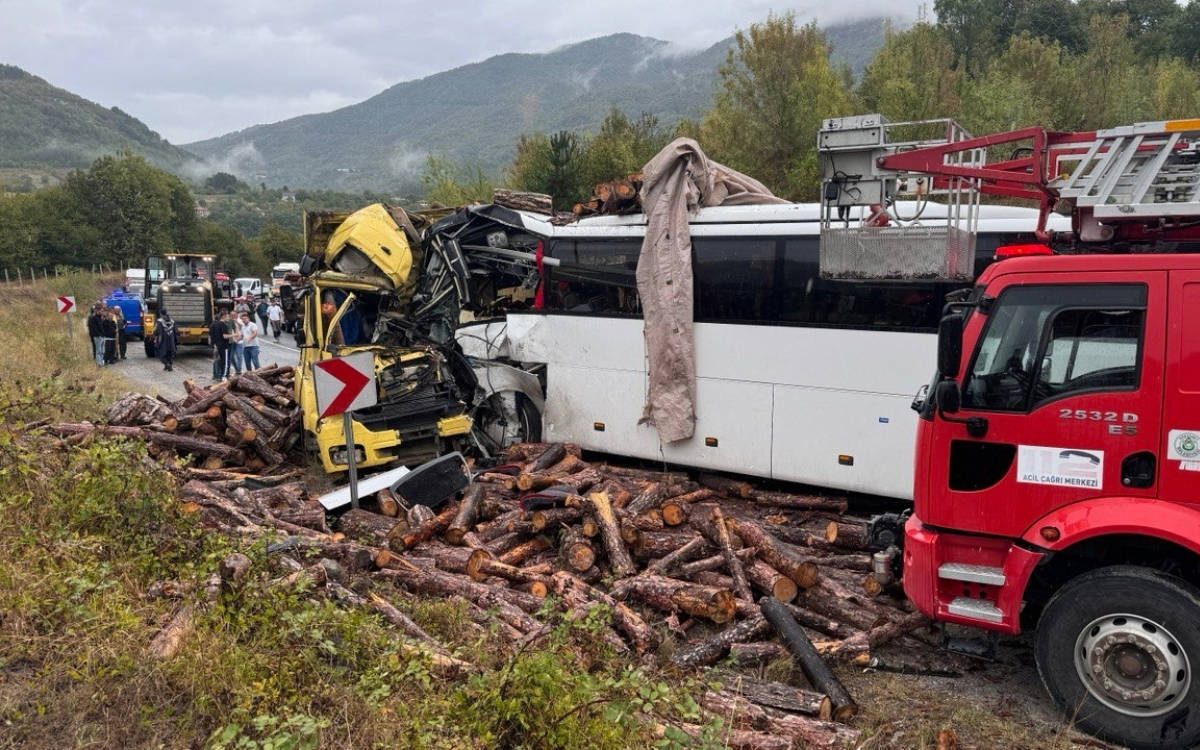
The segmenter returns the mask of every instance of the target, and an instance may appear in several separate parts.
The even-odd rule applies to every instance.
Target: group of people
[[[210,325],[209,336],[214,348],[213,371],[213,380],[218,381],[229,378],[231,369],[240,375],[243,371],[261,368],[259,356],[260,347],[259,338],[261,329],[251,318],[248,309],[238,312],[236,308],[234,312],[224,312]]]
[[[97,366],[106,366],[126,358],[127,343],[125,330],[126,320],[120,308],[116,306],[106,308],[102,301],[94,304],[87,319],[87,327],[92,346],[92,352]]]

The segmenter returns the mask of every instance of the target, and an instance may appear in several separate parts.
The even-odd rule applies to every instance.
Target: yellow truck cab
[[[473,430],[468,401],[476,386],[473,373],[455,350],[421,339],[406,314],[414,293],[416,269],[420,267],[420,238],[409,216],[400,208],[374,204],[353,213],[305,212],[305,255],[300,267],[306,283],[297,292],[302,313],[297,340],[301,354],[295,382],[296,398],[301,407],[307,446],[318,455],[327,473],[348,469],[347,441],[341,416],[319,419],[313,382],[313,363],[329,358],[367,351],[374,353],[379,404],[352,414],[352,436],[358,467],[367,468],[396,462],[411,465],[461,447]]]

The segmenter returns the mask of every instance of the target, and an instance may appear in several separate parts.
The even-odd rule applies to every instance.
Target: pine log
[[[434,596],[462,596],[485,610],[493,609],[501,620],[524,634],[541,629],[541,623],[528,613],[539,610],[544,600],[526,593],[475,582],[471,578],[438,571],[399,569],[377,571],[374,576],[400,583],[411,591]]]
[[[849,627],[855,630],[866,631],[884,623],[887,618],[882,618],[877,614],[859,607],[828,587],[825,581],[800,594],[795,603],[800,608]],[[807,627],[829,631],[813,625]]]
[[[728,589],[683,581],[678,579],[644,573],[621,581],[612,586],[612,596],[619,601],[634,596],[659,609],[667,611],[680,610],[690,615],[704,617],[718,623],[728,622],[735,614],[734,597]]]
[[[556,443],[551,445],[536,458],[530,462],[527,471],[529,473],[540,473],[550,466],[562,460],[566,455],[566,449],[564,445],[560,443]]]
[[[764,597],[760,604],[763,615],[777,632],[793,655],[794,661],[817,692],[827,695],[832,702],[832,716],[835,720],[844,722],[857,714],[858,708],[844,687],[822,659],[808,637],[784,604],[774,599]]]
[[[692,669],[711,664],[723,657],[732,644],[753,641],[761,638],[770,632],[770,627],[765,618],[760,615],[742,621],[711,638],[690,645],[676,652],[672,657],[671,662],[683,669]]]
[[[233,430],[239,434],[239,441],[241,444],[250,443],[254,441],[258,435],[258,431],[242,413],[235,411],[230,411],[226,416],[226,422],[229,428]]]
[[[695,558],[706,554],[712,550],[711,545],[703,537],[696,536],[665,556],[659,559],[650,565],[648,570],[659,575],[671,575],[678,566]]]
[[[726,561],[726,567],[733,582],[732,592],[738,598],[753,602],[753,596],[744,570],[740,560],[734,553],[726,520],[719,506],[713,505],[710,517],[710,521],[716,535],[716,541]]]
[[[282,521],[311,529],[323,533],[328,533],[325,510],[318,504],[305,507],[284,509],[274,514],[276,518]]]
[[[464,537],[474,526],[481,500],[485,492],[485,486],[478,484],[472,484],[467,490],[458,506],[457,512],[443,534],[447,542],[456,545],[461,545]]]
[[[388,488],[384,488],[376,493],[376,498],[380,513],[386,516],[394,518],[400,516],[400,504],[394,493]]]
[[[588,497],[591,512],[600,527],[600,534],[613,576],[617,578],[623,578],[637,571],[621,536],[607,493],[591,493]]]
[[[525,514],[520,508],[516,508],[476,527],[476,535],[485,542],[498,538],[510,532],[509,526],[512,522],[521,520]]]
[[[191,605],[182,605],[176,609],[166,624],[155,635],[147,647],[151,655],[159,659],[169,659],[179,652],[188,636],[194,631],[194,612]]]
[[[559,548],[561,558],[568,568],[579,573],[589,570],[594,565],[596,558],[595,551],[591,543],[574,529],[570,529],[564,534]]]
[[[637,514],[654,507],[658,507],[660,503],[668,497],[670,491],[668,485],[662,482],[654,482],[640,492],[625,506],[625,510],[633,514]]]
[[[552,197],[543,193],[516,191],[496,187],[493,191],[492,203],[516,210],[521,210],[548,215],[553,215]]]
[[[394,529],[387,542],[390,549],[399,553],[416,546],[445,530],[458,512],[458,504],[447,504],[447,507],[435,516],[421,523],[404,530]]]
[[[212,390],[206,391],[202,389],[198,390],[201,394],[179,413],[179,417],[187,417],[206,412],[209,407],[222,401],[225,395],[228,393],[231,381],[227,381],[215,386]]]
[[[811,562],[803,559],[783,547],[781,543],[755,523],[743,520],[731,520],[730,524],[734,532],[740,536],[746,545],[757,548],[758,557],[778,571],[786,575],[802,588],[812,587],[818,580],[818,567]]]
[[[468,559],[467,572],[470,577],[477,581],[483,581],[490,577],[495,576],[517,583],[541,582],[548,585],[548,579],[544,573],[499,562],[493,559],[490,553],[481,549],[475,549]]]
[[[832,498],[823,496],[773,492],[755,491],[753,497],[757,504],[766,506],[813,510],[823,510],[844,513],[847,508],[847,501],[843,498]]]
[[[261,434],[269,435],[277,428],[278,424],[267,417],[256,408],[257,404],[232,392],[227,392],[221,399],[228,409],[237,411],[244,415],[255,427]]]
[[[521,565],[538,553],[547,550],[552,546],[550,541],[544,536],[538,536],[520,543],[508,549],[496,558],[499,562],[511,565]]]
[[[866,550],[868,543],[867,525],[860,523],[838,522],[830,521],[827,526],[825,534],[825,540],[840,547],[856,550]]]
[[[552,531],[558,527],[572,523],[580,519],[582,512],[579,508],[556,508],[536,511],[528,515],[533,532]]]
[[[551,578],[553,590],[561,596],[571,590],[583,593],[587,598],[605,605],[609,609],[614,627],[628,638],[636,653],[641,654],[657,646],[659,638],[645,621],[628,607],[611,596],[589,585],[579,578],[563,570],[553,574]]]
[[[755,667],[760,667],[777,660],[784,658],[790,658],[790,652],[782,645],[773,641],[765,641],[743,644],[731,644],[728,657],[738,666]]]
[[[752,584],[765,594],[781,601],[789,602],[796,598],[798,588],[794,581],[776,570],[760,559],[755,559],[746,565],[745,574]]]
[[[337,520],[337,528],[348,537],[372,546],[380,546],[386,543],[389,534],[396,524],[394,519],[359,508],[347,511]]]
[[[719,737],[720,747],[729,750],[792,750],[793,741],[788,737],[758,731],[739,729],[725,729],[720,732]],[[711,732],[710,728],[687,723],[675,722],[671,726],[692,738],[703,741]],[[667,728],[662,724],[656,726],[659,734],[666,734]]]
[[[739,694],[754,703],[783,711],[814,716],[823,720],[830,720],[832,713],[832,703],[829,697],[822,693],[794,687],[781,683],[728,672],[718,672],[715,676],[726,690]]]
[[[645,532],[640,535],[637,541],[633,546],[634,552],[640,560],[655,559],[665,556],[698,536],[689,528],[681,529],[665,530],[661,532]]]
[[[269,384],[252,372],[242,374],[236,381],[236,388],[245,392],[261,396],[266,400],[285,407],[291,403],[292,399],[279,393]]]

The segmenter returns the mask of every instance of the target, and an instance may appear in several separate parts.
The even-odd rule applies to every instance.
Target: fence
[[[101,263],[83,267],[71,266],[37,267],[33,266],[21,267],[7,267],[2,269],[2,283],[23,286],[32,284],[39,281],[47,281],[52,277],[57,278],[73,272],[89,272],[102,275],[119,272],[123,274],[126,269],[124,264],[114,266],[107,264]]]

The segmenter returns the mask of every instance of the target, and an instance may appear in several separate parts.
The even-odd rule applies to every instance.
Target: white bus
[[[896,498],[911,498],[916,417],[910,407],[915,393],[931,378],[936,348],[935,333],[947,293],[966,284],[822,279],[818,270],[819,206],[811,204],[700,208],[692,218],[697,419],[693,438],[664,445],[652,426],[640,425],[647,385],[647,358],[634,273],[646,225],[644,215],[594,217],[554,226],[544,216],[491,207],[492,228],[457,240],[501,247],[506,240],[495,232],[507,232],[509,247],[528,249],[530,239],[541,242],[544,255],[565,265],[545,267],[542,308],[509,312],[504,320],[460,328],[458,338],[467,356],[508,360],[539,373],[546,391],[529,399],[541,408],[541,439],[576,442],[588,450]],[[1012,207],[982,206],[978,225],[976,273],[990,261],[997,246],[1033,241],[1037,211]],[[932,225],[945,220],[944,208],[930,203],[923,218]],[[1066,217],[1052,217],[1050,229],[1067,229]]]
[[[270,291],[274,294],[278,294],[280,286],[283,284],[285,277],[288,273],[299,273],[300,267],[299,263],[293,262],[283,262],[274,266],[271,272],[271,284]]]

